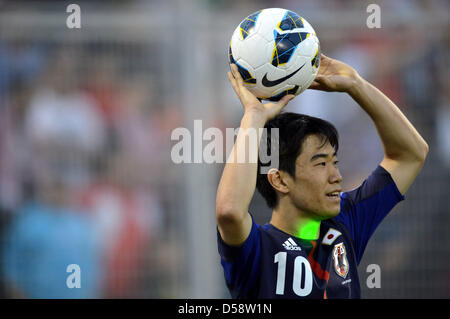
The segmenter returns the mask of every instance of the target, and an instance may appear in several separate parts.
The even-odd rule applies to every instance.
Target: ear
[[[269,182],[274,189],[284,194],[285,194],[289,193],[289,189],[288,184],[286,180],[289,177],[286,173],[274,168],[271,168],[267,174],[267,177]]]

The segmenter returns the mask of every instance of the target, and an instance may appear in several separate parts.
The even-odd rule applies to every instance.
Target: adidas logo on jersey
[[[288,240],[287,240],[283,243],[283,247],[287,250],[295,250],[300,251],[301,249],[291,237],[289,237]]]

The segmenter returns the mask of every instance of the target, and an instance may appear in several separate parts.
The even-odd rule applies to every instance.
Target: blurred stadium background
[[[450,215],[448,190],[450,173],[449,6],[449,1],[371,1],[349,0],[311,1],[288,0],[270,1],[182,0],[168,1],[56,1],[0,1],[0,297],[10,298],[228,298],[216,245],[215,194],[223,164],[174,164],[170,158],[172,129],[185,127],[192,131],[194,119],[202,119],[203,128],[239,127],[241,108],[226,79],[228,41],[234,29],[245,16],[264,7],[283,7],[294,11],[307,18],[317,31],[324,54],[346,61],[394,100],[428,142],[431,150],[424,168],[402,202],[397,206],[380,226],[369,244],[359,269],[364,298],[450,298]],[[358,185],[381,160],[382,149],[373,124],[348,96],[307,91],[289,104],[288,110],[324,117],[336,125],[341,137],[340,162],[346,190]],[[81,6],[81,29],[68,29],[66,7],[71,2]],[[368,29],[366,8],[372,2],[381,7],[381,29]],[[68,289],[66,266],[77,263],[81,269],[81,289]],[[381,289],[367,289],[368,264],[379,264],[381,269]],[[250,208],[259,223],[265,223],[271,214],[256,194]]]

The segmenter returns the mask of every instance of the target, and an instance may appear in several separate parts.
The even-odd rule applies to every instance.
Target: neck
[[[292,211],[278,208],[274,209],[270,223],[274,226],[283,231],[289,234],[302,239],[309,240],[315,240],[319,238],[321,220],[297,211],[299,210]]]

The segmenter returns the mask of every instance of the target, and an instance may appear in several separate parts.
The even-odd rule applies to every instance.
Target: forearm
[[[358,76],[353,87],[348,92],[352,97],[366,112],[374,122],[383,145],[385,155],[387,158],[399,160],[424,160],[428,150],[428,145],[409,121],[400,110],[392,101],[373,85]]]
[[[255,191],[257,175],[257,158],[259,146],[261,128],[263,128],[265,123],[265,119],[257,114],[253,113],[246,113],[242,118],[239,132],[232,150],[224,169],[218,188],[216,199],[216,211],[219,213],[230,214],[243,214],[247,213],[249,205]],[[251,137],[251,134],[256,134],[256,139]],[[251,162],[252,156],[254,160]]]

